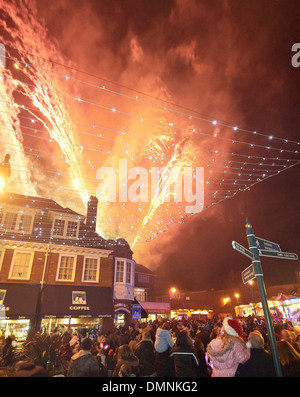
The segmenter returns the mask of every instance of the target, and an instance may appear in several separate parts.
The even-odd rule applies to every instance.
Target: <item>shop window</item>
[[[33,225],[34,215],[32,214],[23,213],[23,211],[4,210],[0,215],[0,227],[8,231],[15,232],[23,232],[21,233],[31,234]]]
[[[87,282],[98,282],[99,280],[99,258],[87,257],[85,257],[84,262],[83,273],[83,277],[82,281]]]
[[[60,257],[57,275],[57,281],[74,281],[75,269],[75,256],[71,256],[61,255]]]
[[[59,218],[55,218],[53,221],[52,230],[52,236],[58,237],[69,238],[77,238],[78,236],[79,222],[77,221],[72,221],[64,219]]]
[[[34,254],[33,252],[19,251],[14,251],[14,253],[11,266],[9,278],[14,279],[29,279],[33,260],[33,256]]]

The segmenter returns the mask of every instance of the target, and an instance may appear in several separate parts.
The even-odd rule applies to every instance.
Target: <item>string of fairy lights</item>
[[[195,152],[205,153],[211,156],[204,165],[207,175],[205,183],[205,198],[207,202],[203,210],[234,196],[240,191],[244,191],[266,179],[276,175],[300,163],[299,148],[300,142],[238,127],[235,125],[211,118],[201,116],[194,111],[140,92],[136,95],[128,94],[104,85],[99,85],[63,73],[10,56],[8,57],[19,75],[23,69],[41,69],[49,76],[54,74],[65,81],[75,83],[98,90],[101,94],[117,96],[131,103],[153,107],[164,113],[163,119],[149,117],[145,114],[125,110],[119,107],[93,101],[83,96],[74,96],[55,89],[50,89],[46,81],[38,85],[27,82],[18,75],[19,79],[8,76],[2,76],[2,82],[7,81],[15,85],[17,93],[26,95],[24,88],[39,95],[40,90],[69,102],[100,109],[113,115],[135,119],[144,124],[149,123],[172,132],[166,135],[161,157],[150,152],[147,159],[151,164],[164,166],[168,162],[166,157],[174,155],[174,147],[181,146],[174,135],[181,133],[188,136],[191,141],[203,138],[212,142],[213,149],[193,142],[191,148]],[[68,143],[74,152],[81,150],[84,153],[96,153],[97,159],[86,160],[82,158],[71,162],[66,159],[64,155],[55,158],[55,163],[73,164],[81,168],[88,167],[95,170],[103,165],[103,159],[99,155],[108,155],[112,153],[120,152],[119,156],[127,157],[134,161],[137,153],[153,143],[157,137],[144,135],[142,131],[121,130],[112,126],[101,126],[96,122],[78,120],[67,115],[50,112],[51,117],[55,118],[57,124],[60,119],[58,127],[64,131],[70,139]],[[15,101],[14,106],[18,109],[19,127],[25,139],[43,141],[48,144],[59,144],[54,138],[40,135],[50,132],[45,127],[42,110],[37,107],[28,106],[25,99],[24,103]],[[176,205],[176,216],[168,214],[171,203],[167,202],[155,210],[159,224],[151,225],[150,229],[139,230],[135,240],[139,243],[151,241],[155,237],[184,221],[190,216],[182,213],[182,206]],[[113,214],[114,210],[106,203],[105,214],[101,214],[101,222],[113,223],[118,222],[119,235],[132,235],[132,229],[137,229],[132,224],[127,231],[123,222],[135,220],[137,225],[144,218],[143,214],[136,220],[136,214],[127,212],[123,205],[122,212]],[[69,198],[69,205],[76,209],[81,199],[78,195],[79,190],[68,184],[58,185],[55,181],[52,185],[47,178],[46,182],[36,181],[33,184],[52,186],[53,191],[63,191]],[[47,151],[23,144],[25,155],[37,158],[47,157]],[[49,168],[41,170],[45,176],[68,178],[68,171],[60,172]],[[238,147],[233,151],[219,150],[215,148],[218,141]],[[124,148],[113,148],[114,139],[113,134],[124,137]],[[15,165],[11,166],[21,174],[32,176],[31,170],[26,166]],[[2,121],[1,130],[14,131],[15,121]],[[202,159],[196,154],[188,157],[187,166],[193,166]],[[200,127],[181,125],[186,122],[195,124],[199,122],[205,123],[212,131],[200,129]],[[224,136],[215,130],[217,127],[231,132],[233,137]],[[93,185],[96,179],[84,176],[85,185]],[[72,138],[75,132],[85,144],[72,142]],[[248,149],[255,149],[263,153],[243,153],[244,145]],[[78,124],[84,125],[84,129],[77,129],[64,125],[64,121],[67,125]],[[0,113],[12,119],[13,113],[0,109]],[[12,146],[12,152],[19,152],[10,141],[4,141],[5,146]],[[253,138],[267,140],[268,144],[257,143]],[[95,191],[91,186],[88,190],[89,195],[94,195]],[[106,161],[105,166],[115,167],[117,165]],[[285,147],[274,146],[273,142],[282,143]],[[130,138],[139,139],[138,143],[129,141]],[[175,116],[180,118],[179,124],[174,120]],[[26,122],[33,123],[35,127],[29,127]],[[30,113],[29,117],[24,116],[21,112]],[[17,181],[19,178],[10,177],[11,181]],[[85,142],[89,138],[93,139],[92,143]],[[43,128],[36,128],[36,124],[41,124]],[[0,100],[0,103],[7,104],[8,101]],[[246,138],[242,139],[240,134],[246,134]],[[139,212],[144,203],[139,203]],[[155,99],[158,103],[145,98]],[[88,132],[88,128],[97,133]],[[23,182],[32,186],[32,182]],[[131,92],[138,92],[127,87]],[[59,65],[68,69],[67,65]],[[216,185],[220,188],[210,188]],[[109,82],[117,86],[117,83]],[[42,114],[38,118],[37,113]],[[168,119],[170,113],[172,117]]]

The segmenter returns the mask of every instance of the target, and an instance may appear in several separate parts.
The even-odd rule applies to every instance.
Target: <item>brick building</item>
[[[125,239],[107,240],[96,234],[97,198],[90,197],[86,216],[77,213],[68,208],[64,208],[51,199],[8,193],[3,193],[0,199],[0,329],[8,334],[12,331],[20,341],[26,336],[29,329],[50,332],[56,329],[80,328],[108,330],[113,326],[114,317],[118,317],[118,310],[113,309],[126,300],[128,304],[133,300],[134,272],[134,263],[131,250]]]

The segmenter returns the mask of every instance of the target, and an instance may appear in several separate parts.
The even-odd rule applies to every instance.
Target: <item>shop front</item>
[[[82,336],[93,336],[99,331],[106,332],[112,329],[113,323],[113,313],[112,288],[108,287],[96,287],[45,285],[43,291],[41,309],[41,331],[44,333],[58,332],[62,334],[69,329],[73,331],[79,331]]]
[[[145,321],[153,321],[157,320],[161,321],[163,319],[170,319],[170,303],[158,302],[141,302],[143,308],[147,313],[148,315]]]
[[[27,337],[32,322],[36,315],[36,310],[38,299],[39,299],[40,285],[36,284],[22,284],[0,283],[0,325],[1,335],[7,337],[14,334],[17,344],[24,342]]]

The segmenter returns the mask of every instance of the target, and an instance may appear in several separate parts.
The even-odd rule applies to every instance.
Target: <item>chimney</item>
[[[94,233],[96,232],[97,212],[98,201],[97,197],[93,196],[90,196],[88,203],[87,213],[86,220],[86,228],[88,233]]]

